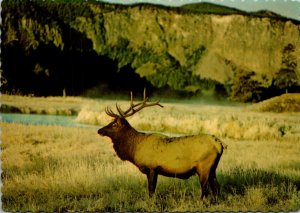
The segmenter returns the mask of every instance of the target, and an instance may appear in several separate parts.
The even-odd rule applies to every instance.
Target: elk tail
[[[216,148],[217,148],[219,154],[222,154],[223,153],[223,149],[227,149],[227,144],[226,144],[223,142],[218,138],[214,136],[213,137],[215,141],[215,143],[214,143]]]

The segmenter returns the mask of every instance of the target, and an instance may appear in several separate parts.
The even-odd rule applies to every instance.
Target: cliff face
[[[234,67],[242,67],[254,71],[260,75],[265,74],[271,77],[280,69],[283,50],[288,44],[294,45],[296,50],[295,55],[299,55],[299,33],[298,26],[289,20],[278,21],[271,18],[264,18],[239,15],[190,14],[186,13],[181,14],[176,12],[163,9],[142,7],[134,7],[118,12],[111,11],[105,12],[94,9],[95,16],[102,14],[106,45],[113,46],[118,43],[119,37],[128,40],[128,47],[134,53],[138,55],[145,49],[164,58],[170,58],[169,60],[176,60],[181,66],[189,68],[193,73],[204,77],[214,79],[223,83],[232,80],[233,76]],[[132,63],[141,75],[146,75],[152,73],[159,72],[159,67],[164,66],[165,62],[159,63],[148,61],[144,63]],[[97,30],[97,20],[94,24],[90,24],[91,28],[80,29],[93,41],[95,51],[102,53],[101,42],[98,41]],[[80,23],[85,24],[85,20],[91,23],[92,21],[81,17],[77,17],[74,23],[74,29]],[[204,49],[201,54],[198,53],[199,49]],[[298,65],[300,59],[297,58]],[[146,70],[151,67],[151,71]]]
[[[258,82],[260,86],[266,88],[271,86],[277,73],[282,69],[288,67],[292,63],[297,66],[290,68],[296,76],[300,76],[299,64],[300,46],[298,22],[278,17],[258,16],[247,14],[232,13],[226,14],[217,14],[193,12],[178,8],[169,8],[147,5],[121,6],[96,3],[65,4],[55,5],[49,3],[45,5],[35,2],[31,7],[35,14],[41,13],[41,9],[47,12],[48,20],[37,19],[28,13],[17,17],[12,14],[13,9],[5,13],[4,22],[4,47],[11,45],[17,40],[25,50],[36,50],[40,44],[51,44],[61,51],[68,50],[77,50],[83,52],[95,52],[100,56],[105,56],[117,62],[119,68],[130,66],[139,76],[143,77],[155,87],[163,87],[167,86],[176,90],[195,91],[202,89],[204,80],[226,86],[235,84],[238,73],[251,73],[251,79]],[[76,13],[79,7],[85,10]],[[283,58],[288,58],[289,62],[285,62]],[[292,85],[299,84],[299,79]],[[290,47],[288,52],[284,51]]]

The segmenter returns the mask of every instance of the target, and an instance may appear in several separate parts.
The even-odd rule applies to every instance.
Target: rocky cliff
[[[276,79],[280,78],[283,82],[292,82],[277,84],[279,89],[296,87],[300,85],[299,54],[300,56],[299,22],[281,17],[269,12],[264,12],[252,14],[220,7],[218,11],[213,11],[215,5],[205,4],[191,5],[179,8],[173,8],[150,5],[137,5],[123,6],[99,3],[95,1],[67,3],[63,1],[50,2],[24,1],[17,3],[10,1],[4,1],[2,15],[3,25],[2,46],[4,55],[16,47],[22,50],[25,58],[43,48],[49,48],[63,56],[67,53],[74,52],[94,60],[105,58],[118,66],[113,68],[120,71],[125,67],[130,68],[148,83],[157,88],[169,88],[180,91],[198,92],[204,89],[224,90],[229,95],[234,97],[242,96],[250,90],[258,90],[256,94],[250,94],[250,99],[255,97],[259,99],[264,89],[276,86]],[[32,59],[32,63],[28,68],[33,73],[40,73],[49,78],[59,72],[65,72],[59,67],[53,66],[36,56]],[[242,78],[247,78],[251,82],[245,92],[238,84]],[[13,65],[4,64],[3,72],[11,72]],[[292,80],[282,74],[288,69],[289,76],[293,76]],[[200,11],[192,8],[203,8],[207,8]],[[70,67],[64,67],[66,73]]]

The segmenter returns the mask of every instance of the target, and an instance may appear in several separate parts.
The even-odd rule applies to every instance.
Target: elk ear
[[[122,124],[122,119],[120,118],[118,118],[116,122],[118,126],[122,126],[123,122]]]

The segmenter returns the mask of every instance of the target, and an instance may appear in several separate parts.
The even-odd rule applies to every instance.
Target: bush
[[[255,102],[260,101],[262,97],[263,89],[261,82],[258,81],[252,78],[255,76],[255,72],[251,71],[239,70],[234,78],[234,82],[231,88],[231,92],[230,99],[235,100],[233,101],[251,102]]]

